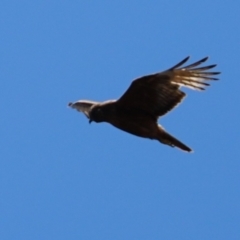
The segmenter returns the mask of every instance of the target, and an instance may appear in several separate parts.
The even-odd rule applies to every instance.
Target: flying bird
[[[84,113],[89,120],[89,122],[107,122],[120,129],[127,132],[140,137],[158,140],[159,142],[188,152],[192,152],[192,149],[165,131],[163,127],[158,124],[158,118],[161,117],[170,111],[180,103],[184,98],[187,95],[179,89],[183,86],[195,90],[203,90],[208,86],[210,80],[219,80],[213,76],[221,73],[208,71],[216,66],[215,64],[201,67],[198,66],[207,61],[208,57],[206,57],[196,62],[186,66],[182,66],[190,59],[187,57],[171,68],[162,72],[155,73],[138,78],[133,81],[125,93],[117,100],[111,100],[103,102],[99,102],[84,100],[80,100],[73,103],[71,102],[67,105],[72,108]]]

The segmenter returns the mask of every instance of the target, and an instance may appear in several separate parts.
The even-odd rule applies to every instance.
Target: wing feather
[[[117,102],[121,106],[138,109],[152,116],[156,119],[171,110],[182,101],[186,94],[179,89],[182,86],[190,88],[196,90],[204,90],[206,86],[211,85],[205,81],[211,80],[219,80],[212,76],[221,73],[219,72],[212,72],[206,71],[213,68],[217,65],[212,65],[201,67],[195,68],[208,60],[208,56],[196,62],[191,64],[184,67],[180,67],[184,64],[190,59],[187,57],[173,67],[167,70],[162,72],[141,77],[133,81],[129,88],[127,90]]]

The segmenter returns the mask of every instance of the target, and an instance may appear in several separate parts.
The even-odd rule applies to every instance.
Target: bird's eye
[[[102,111],[101,107],[97,107],[93,108],[90,114],[90,118],[94,121],[96,122],[100,122],[103,121],[104,117],[103,111]]]
[[[102,109],[99,107],[98,106],[95,110],[94,109],[95,113],[97,116],[101,116],[102,114]]]

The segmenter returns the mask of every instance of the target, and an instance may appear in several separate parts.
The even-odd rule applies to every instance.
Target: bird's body
[[[107,122],[122,130],[140,137],[154,139],[173,147],[177,147],[185,151],[191,152],[190,148],[166,132],[158,123],[158,118],[162,116],[172,109],[182,101],[186,94],[180,90],[180,86],[184,86],[195,89],[204,90],[204,87],[209,85],[206,81],[218,79],[212,77],[212,75],[220,74],[217,72],[207,72],[206,70],[211,69],[217,65],[212,65],[199,68],[195,67],[208,60],[205,58],[193,64],[180,68],[178,68],[188,60],[188,57],[175,66],[168,70],[163,72],[149,75],[134,80],[130,86],[120,99],[103,102],[101,103],[81,100],[74,103],[69,103],[70,106],[85,114],[89,119],[89,121],[102,122]]]

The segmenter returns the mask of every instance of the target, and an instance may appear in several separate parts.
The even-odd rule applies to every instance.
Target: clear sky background
[[[91,240],[135,240],[175,239],[193,240],[236,240],[240,239],[240,93],[239,65],[240,59],[240,5],[240,1],[144,0],[118,1],[69,1],[37,0],[33,1],[1,0],[0,5],[0,142],[0,240],[76,239]],[[120,97],[135,77],[170,68],[189,54],[192,62],[210,55],[209,64],[218,63],[216,71],[221,71],[220,81],[214,83],[204,92],[185,90],[189,95],[180,106],[160,120],[161,124],[172,134],[194,149],[194,154],[189,154],[153,141],[136,137],[114,128],[108,124],[89,124],[85,116],[67,107],[67,102],[82,99],[101,101]]]

